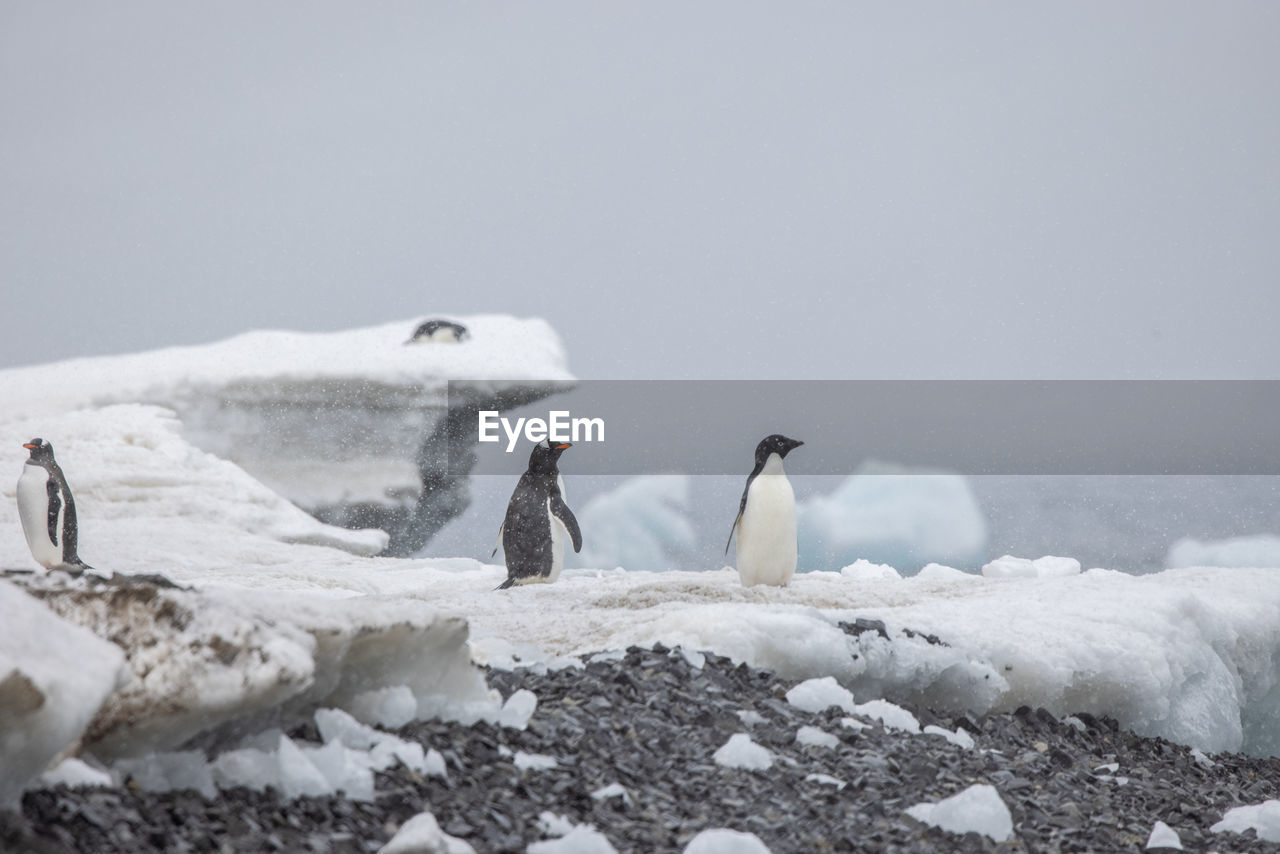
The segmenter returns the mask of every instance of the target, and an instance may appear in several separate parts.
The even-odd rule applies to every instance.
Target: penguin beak
[[[26,449],[33,450],[37,448],[38,446],[32,443],[24,443],[23,446]]]
[[[569,443],[562,443],[555,446],[554,445],[554,449],[561,450],[567,449],[573,446]]]

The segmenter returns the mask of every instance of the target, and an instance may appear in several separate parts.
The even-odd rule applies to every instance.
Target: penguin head
[[[785,458],[789,451],[804,444],[802,441],[792,439],[780,434],[772,434],[761,441],[757,446],[755,456],[757,465],[761,467],[771,454],[777,453],[780,458]]]
[[[554,442],[544,439],[535,445],[531,453],[529,464],[529,471],[556,471],[556,464],[563,451],[572,446],[568,442]]]
[[[52,446],[41,438],[36,437],[22,446],[30,451],[30,459],[41,462],[53,459],[53,450]]]

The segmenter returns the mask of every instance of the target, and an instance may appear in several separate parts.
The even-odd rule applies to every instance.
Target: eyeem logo
[[[532,444],[546,439],[556,442],[604,441],[604,420],[600,418],[575,418],[567,411],[553,411],[546,420],[539,418],[517,418],[513,426],[510,419],[500,417],[499,411],[478,411],[478,441],[482,443],[501,442],[500,430],[506,434],[507,440],[506,453],[513,452],[522,433]]]

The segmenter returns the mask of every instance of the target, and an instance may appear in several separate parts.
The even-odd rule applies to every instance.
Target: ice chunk
[[[766,770],[773,765],[773,756],[768,750],[752,741],[748,735],[739,733],[731,736],[726,744],[714,753],[713,758],[716,763],[726,767],[750,770]]]
[[[966,478],[953,473],[866,461],[830,494],[815,496],[798,503],[800,565],[819,568],[842,566],[860,557],[911,571],[935,561],[961,565],[977,565],[984,556],[987,539],[986,521]]]
[[[1079,561],[1073,558],[1046,556],[1033,560],[1007,555],[983,565],[982,574],[988,578],[1044,578],[1080,575],[1081,567]]]
[[[1168,825],[1162,821],[1156,821],[1152,829],[1145,847],[1149,849],[1170,849],[1183,850],[1179,835]]]
[[[755,834],[724,828],[714,828],[700,831],[684,848],[682,854],[770,854],[770,850]]]
[[[909,808],[906,812],[913,818],[952,833],[960,834],[975,832],[985,835],[998,843],[1013,838],[1012,816],[994,786],[983,784],[974,784],[959,794],[935,803],[921,803]]]
[[[752,727],[766,723],[767,719],[758,712],[751,710],[738,710],[736,713],[743,725]]]
[[[535,842],[527,846],[525,854],[617,854],[616,850],[605,835],[589,825],[578,825],[560,838]]]
[[[115,785],[112,775],[108,772],[94,767],[76,757],[68,757],[46,772],[39,779],[40,786],[47,787],[65,785],[72,788],[89,787],[111,787]]]
[[[555,837],[565,836],[573,830],[575,823],[565,816],[549,811],[544,811],[539,814],[538,821],[538,826],[545,835]]]
[[[335,792],[344,792],[350,800],[371,802],[375,795],[371,756],[366,753],[350,749],[336,740],[319,747],[301,747],[302,752],[325,779],[329,789]]]
[[[805,680],[786,692],[786,698],[789,703],[804,711],[816,713],[824,711],[830,707],[835,706],[852,713],[855,706],[852,692],[840,685],[832,675]]]
[[[526,728],[537,706],[537,697],[533,692],[526,689],[517,689],[506,701],[502,707],[498,721],[500,726],[522,730]]]
[[[8,582],[0,582],[0,708],[0,808],[13,806],[26,786],[44,771],[53,758],[78,740],[103,702],[116,688],[123,671],[124,656],[116,646],[55,615],[49,609]]]
[[[1228,832],[1243,833],[1251,828],[1255,829],[1259,839],[1270,842],[1280,842],[1280,800],[1272,799],[1259,804],[1233,808],[1228,810],[1221,821],[1211,826],[1210,831],[1216,833]]]
[[[974,747],[975,742],[970,734],[962,728],[958,728],[953,731],[934,725],[928,725],[923,728],[922,734],[936,735],[944,738],[953,744],[966,749],[970,749]]]
[[[619,783],[613,783],[595,790],[591,793],[591,797],[595,800],[601,801],[613,798],[621,798],[627,804],[631,804],[631,797],[625,788]]]
[[[517,751],[514,757],[513,762],[517,769],[524,771],[536,771],[547,770],[557,767],[558,762],[554,757],[541,754],[532,754],[521,751]]]
[[[1190,538],[1179,539],[1171,546],[1164,560],[1167,568],[1193,567],[1214,567],[1235,568],[1250,567],[1273,568],[1280,567],[1280,537],[1268,534],[1219,540],[1203,541]]]
[[[796,735],[796,742],[803,746],[816,746],[826,748],[836,748],[840,743],[839,738],[817,727],[809,726],[801,726]]]
[[[347,709],[355,718],[363,723],[385,727],[389,729],[397,729],[413,721],[417,711],[417,701],[411,689],[405,685],[396,685],[362,692],[356,695],[347,704]]]
[[[423,812],[414,816],[404,823],[388,843],[378,850],[378,854],[476,854],[474,849],[468,842],[443,832],[434,816],[431,812]]]
[[[856,714],[880,720],[885,727],[913,733],[920,733],[920,724],[913,714],[897,705],[882,699],[877,699],[853,707],[852,711]]]
[[[627,479],[614,489],[595,496],[577,514],[582,530],[591,532],[590,538],[585,539],[581,554],[568,556],[572,565],[582,567],[624,567],[629,570],[659,572],[681,567],[688,562],[698,540],[688,512],[690,481],[689,475],[644,475]]]
[[[860,558],[851,564],[844,566],[840,572],[842,577],[855,581],[896,581],[901,580],[902,576],[896,569],[886,564],[877,564],[864,559]]]
[[[160,793],[184,789],[197,791],[209,799],[215,797],[214,772],[202,751],[179,751],[154,753],[138,759],[117,761],[113,766],[114,773],[122,780],[132,779],[145,791]]]
[[[806,781],[813,782],[823,785],[830,785],[835,786],[837,790],[841,790],[846,787],[847,783],[840,779],[829,775],[818,773],[810,773],[804,778]]]

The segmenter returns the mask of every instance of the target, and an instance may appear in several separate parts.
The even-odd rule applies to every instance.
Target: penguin
[[[434,319],[423,322],[418,326],[406,344],[429,342],[448,342],[459,343],[468,339],[470,334],[467,328],[462,324],[446,320]]]
[[[564,501],[563,483],[557,465],[560,455],[572,445],[563,442],[553,443],[544,439],[533,447],[527,470],[520,479],[511,497],[498,537],[498,543],[503,549],[509,578],[496,589],[505,589],[517,584],[538,582],[555,583],[563,568],[565,539],[570,538],[575,552],[580,552],[583,543],[577,519]]]
[[[75,503],[62,469],[55,460],[52,446],[40,438],[35,438],[22,446],[31,452],[17,484],[17,498],[20,520],[30,549],[35,560],[47,569],[61,569],[77,575],[90,568],[77,555],[78,533]]]
[[[805,443],[774,433],[762,440],[756,447],[754,467],[747,479],[739,510],[726,545],[726,555],[736,530],[737,536],[736,563],[743,586],[761,584],[785,586],[794,574],[797,562],[797,529],[794,493],[785,473],[782,460],[790,451]]]

